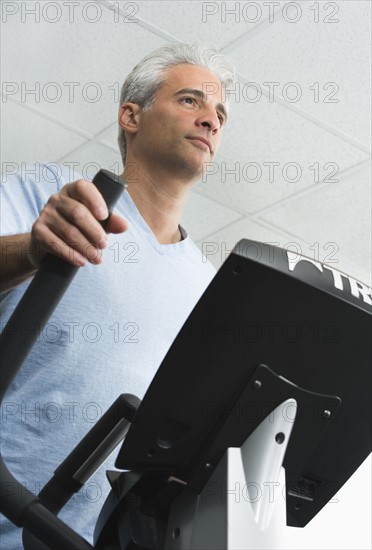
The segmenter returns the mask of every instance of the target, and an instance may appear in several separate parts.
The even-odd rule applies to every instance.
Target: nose
[[[214,134],[216,134],[220,128],[220,121],[217,114],[214,109],[210,108],[208,109],[206,108],[201,116],[197,119],[196,124],[205,128],[207,128]]]

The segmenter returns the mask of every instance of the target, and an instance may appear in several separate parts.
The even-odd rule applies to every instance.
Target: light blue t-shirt
[[[109,245],[103,252],[104,263],[100,265],[88,265],[80,269],[34,346],[3,401],[1,430],[3,455],[8,466],[17,479],[36,495],[50,478],[57,467],[121,393],[132,393],[142,398],[169,348],[189,314],[215,274],[215,270],[183,230],[184,239],[176,244],[161,245],[141,216],[128,192],[124,192],[115,210],[129,221],[129,229],[121,235],[109,235]],[[3,179],[1,202],[1,235],[27,233],[49,197],[69,181],[55,165],[37,164],[34,173],[11,175]],[[108,461],[62,511],[60,517],[74,529],[91,542],[96,519],[110,489],[104,471],[113,467],[116,450]],[[5,518],[1,518],[1,549],[12,550],[21,548],[21,530],[14,527]],[[3,296],[0,306],[2,329],[28,285],[28,281]]]

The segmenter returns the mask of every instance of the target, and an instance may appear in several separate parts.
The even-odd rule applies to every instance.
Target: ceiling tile
[[[59,162],[67,167],[72,167],[75,173],[81,175],[86,179],[91,180],[99,169],[104,168],[113,172],[116,174],[122,174],[123,169],[119,152],[115,152],[110,148],[95,142],[89,142],[68,155],[68,156],[60,158]]]
[[[344,0],[340,2],[315,2],[308,0],[290,4],[297,4],[294,12],[289,10],[287,18],[294,19],[292,23],[281,18],[264,33],[256,36],[230,53],[239,63],[239,71],[249,81],[257,83],[260,89],[267,92],[271,89],[271,99],[265,96],[264,100],[268,102],[274,98],[283,97],[288,107],[294,106],[304,110],[310,115],[332,126],[339,131],[370,148],[371,132],[370,128],[371,112],[370,92],[371,40],[371,2],[367,0]]]
[[[2,25],[2,58],[3,102],[11,97],[21,102],[27,107],[34,107],[66,125],[86,132],[90,135],[96,134],[115,121],[117,116],[119,90],[126,76],[133,67],[146,53],[167,42],[132,22],[115,21],[116,13],[97,3],[96,12],[92,2],[80,2],[71,12],[71,23],[69,17],[68,2],[47,2],[49,9],[43,12],[43,2],[20,2],[19,12],[8,19],[6,25]],[[36,23],[35,16],[26,13],[22,23],[22,11],[39,5],[40,21]],[[49,21],[59,13],[54,6],[59,5],[61,19],[54,23]]]
[[[8,162],[13,162],[19,164],[31,163],[45,159],[45,160],[54,161],[84,143],[85,139],[78,135],[41,116],[26,108],[24,105],[9,101],[1,106],[1,116],[2,120],[1,135],[1,158],[3,166]]]
[[[239,219],[241,215],[233,210],[219,204],[212,200],[192,191],[191,190],[181,222],[188,232],[193,240],[197,241],[227,225]]]
[[[142,0],[136,3],[138,7],[137,16],[142,19],[149,22],[157,28],[165,31],[178,40],[190,42],[195,41],[202,42],[222,49],[242,35],[251,31],[267,20],[275,17],[275,11],[285,2],[281,0],[273,4],[268,2],[238,2],[234,1],[218,2],[206,2],[198,0],[185,0],[181,1],[163,0],[156,2]],[[126,3],[122,2],[119,6]]]
[[[98,135],[95,138],[95,140],[107,146],[108,147],[113,147],[116,151],[118,148],[118,124],[114,123]]]
[[[368,158],[367,154],[308,120],[278,104],[261,101],[254,103],[243,101],[232,102],[228,122],[222,134],[222,144],[215,161],[206,165],[204,174],[197,188],[199,192],[227,205],[240,212],[250,214],[255,213],[272,204],[283,200],[310,187],[317,189],[337,179],[337,173]]]
[[[276,226],[272,226],[262,220],[253,220],[247,216],[215,233],[199,240],[197,245],[212,264],[218,269],[222,265],[238,242],[242,239],[247,239],[265,243],[300,254],[329,265],[367,284],[371,285],[371,274],[368,259],[359,263],[357,257],[340,247],[339,241],[333,241],[325,235],[313,234],[308,241]]]
[[[347,272],[352,269],[349,274],[361,279],[370,285],[371,273],[371,169],[368,165],[335,183],[282,204],[261,216],[263,220],[283,230],[299,236],[306,242],[319,243],[320,251],[327,264],[332,259],[335,268]]]
[[[282,248],[287,247],[291,249],[296,250],[305,255],[311,255],[311,252],[299,239],[295,240],[293,235],[289,234],[284,231],[256,221],[246,216],[246,217],[213,234],[198,241],[198,245],[206,256],[216,268],[219,268],[226,259],[236,244],[242,239],[248,239],[267,243]]]

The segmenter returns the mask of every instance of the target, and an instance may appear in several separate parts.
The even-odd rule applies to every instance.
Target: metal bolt
[[[262,384],[260,380],[255,380],[252,385],[253,389],[257,390],[261,388]]]
[[[325,409],[322,413],[322,417],[325,419],[329,419],[331,415],[331,411],[330,411],[326,409],[326,411]]]
[[[282,432],[278,432],[280,433],[277,433],[275,437],[275,441],[279,444],[282,444],[284,442],[285,438],[285,434]]]
[[[179,527],[178,527],[174,529],[172,533],[172,538],[174,539],[178,539],[180,535],[180,531],[181,532]]]

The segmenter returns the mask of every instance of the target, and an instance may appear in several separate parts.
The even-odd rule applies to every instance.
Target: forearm
[[[0,292],[2,293],[15,287],[34,275],[37,269],[30,260],[29,251],[30,253],[31,233],[26,234],[5,236],[0,238]]]

